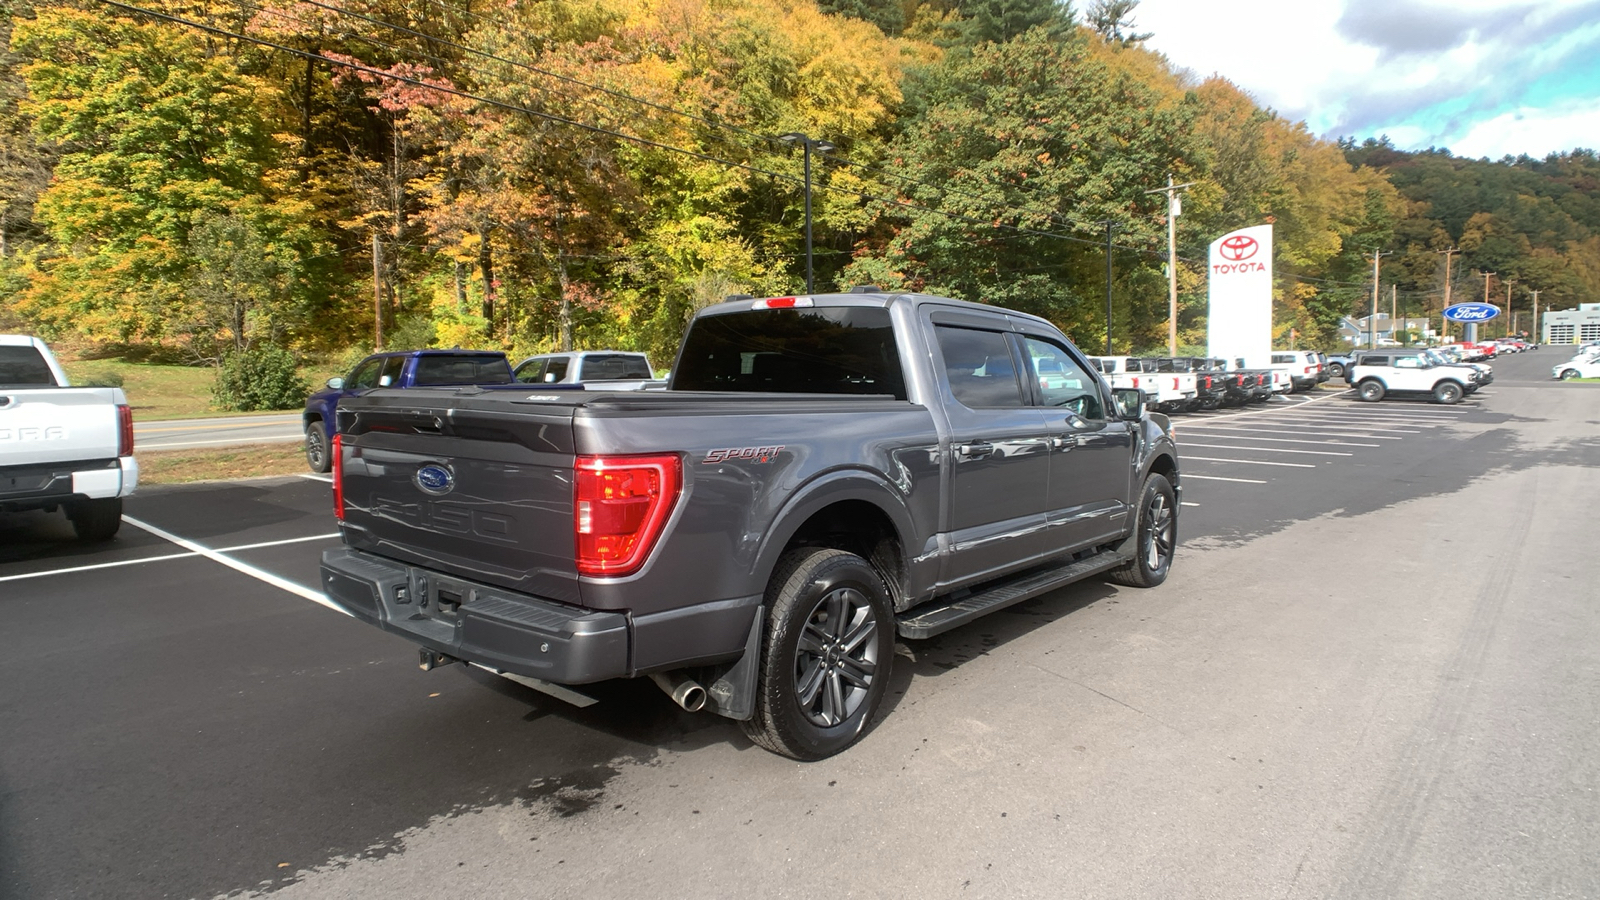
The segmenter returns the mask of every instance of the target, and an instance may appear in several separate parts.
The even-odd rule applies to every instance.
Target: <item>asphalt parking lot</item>
[[[801,765],[755,749],[729,721],[680,712],[649,682],[596,685],[597,704],[579,709],[485,673],[454,667],[423,674],[411,646],[318,604],[316,559],[336,542],[327,483],[309,476],[141,490],[118,540],[107,547],[79,548],[63,518],[34,514],[0,519],[0,686],[0,897],[622,897],[1600,897],[1593,847],[1600,846],[1600,635],[1592,506],[1600,448],[1600,386],[1548,382],[1558,349],[1496,360],[1497,382],[1456,407],[1398,400],[1366,405],[1329,390],[1250,409],[1176,417],[1185,484],[1179,559],[1167,584],[1150,592],[1084,582],[907,648],[896,662],[888,710],[861,744],[833,760]]]

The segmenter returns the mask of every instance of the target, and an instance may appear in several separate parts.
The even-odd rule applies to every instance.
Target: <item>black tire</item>
[[[1433,397],[1435,401],[1442,404],[1451,405],[1457,403],[1462,399],[1464,392],[1461,386],[1455,382],[1445,381],[1436,385],[1433,391]]]
[[[753,718],[740,724],[753,742],[769,751],[798,760],[817,760],[839,753],[857,741],[877,711],[886,692],[894,650],[894,616],[888,592],[879,574],[861,557],[836,549],[798,548],[781,558],[766,592],[767,616]]]
[[[329,472],[333,468],[328,437],[325,425],[321,420],[314,420],[307,423],[305,430],[305,453],[308,466],[312,472],[321,474]]]
[[[1134,559],[1107,573],[1107,579],[1122,585],[1145,588],[1159,585],[1165,580],[1170,569],[1177,541],[1176,526],[1177,505],[1175,492],[1166,478],[1157,472],[1148,476],[1141,492],[1133,534],[1128,540],[1133,541]]]
[[[1386,393],[1385,387],[1380,381],[1369,379],[1361,382],[1357,387],[1358,398],[1367,402],[1376,402],[1382,400]]]
[[[79,541],[94,542],[111,540],[120,529],[123,504],[121,498],[105,498],[77,501],[68,507],[67,513]]]
[[[1328,366],[1328,371],[1331,377],[1336,378],[1342,378],[1345,370],[1343,365],[1339,363],[1330,363]]]
[[[1562,371],[1559,376],[1560,380],[1570,380],[1578,378],[1581,374],[1578,370],[1569,368]]]

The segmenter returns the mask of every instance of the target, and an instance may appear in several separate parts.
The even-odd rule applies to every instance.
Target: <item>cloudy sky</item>
[[[1219,73],[1289,119],[1306,121],[1312,132],[1325,137],[1388,135],[1400,148],[1447,147],[1457,155],[1495,158],[1523,153],[1536,157],[1577,147],[1600,149],[1600,0],[1228,0],[1142,0],[1133,17],[1139,30],[1155,33],[1147,46],[1201,77]]]

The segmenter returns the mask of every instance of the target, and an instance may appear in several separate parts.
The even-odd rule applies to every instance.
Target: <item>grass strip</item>
[[[140,485],[186,483],[190,482],[301,474],[308,471],[302,443],[268,443],[214,448],[137,452]]]

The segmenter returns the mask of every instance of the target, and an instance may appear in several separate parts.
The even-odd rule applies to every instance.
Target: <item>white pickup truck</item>
[[[40,509],[65,511],[80,539],[90,541],[111,539],[121,526],[122,498],[134,491],[139,471],[133,453],[132,414],[120,387],[70,387],[67,377],[45,344],[35,337],[0,334],[0,513]]]
[[[1090,356],[1091,363],[1105,376],[1113,388],[1137,388],[1148,397],[1147,404],[1162,412],[1186,412],[1195,407],[1198,393],[1195,375],[1191,372],[1159,372],[1155,360],[1126,356]]]
[[[550,353],[528,358],[517,364],[513,371],[517,382],[547,385],[581,385],[591,390],[665,390],[667,381],[655,379],[649,360],[642,352],[601,350]]]

